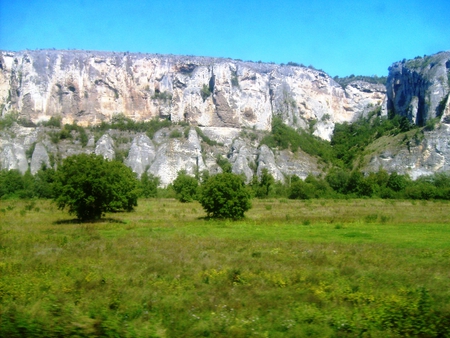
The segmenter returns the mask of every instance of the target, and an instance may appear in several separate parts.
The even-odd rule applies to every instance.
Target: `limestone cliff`
[[[382,138],[370,146],[363,166],[365,171],[375,171],[382,167],[390,172],[395,171],[402,174],[407,174],[414,178],[439,172],[450,172],[450,52],[442,52],[437,54],[394,63],[389,69],[389,75],[387,81],[387,108],[391,114],[396,114],[407,117],[411,122],[420,126],[424,125],[428,127],[411,131],[403,135]]]
[[[393,64],[389,69],[389,75],[387,81],[387,109],[395,114],[406,116],[409,120],[418,125],[425,125],[428,120],[436,118],[444,118],[444,114],[446,103],[450,90],[450,51],[435,54],[431,56],[417,57],[412,60],[404,60]]]
[[[344,89],[324,72],[304,67],[236,61],[231,59],[166,55],[71,51],[39,50],[35,51],[11,52],[0,52],[0,101],[2,112],[17,111],[21,117],[37,123],[53,116],[62,116],[64,124],[76,121],[80,125],[86,126],[110,120],[114,115],[121,113],[136,120],[146,120],[156,117],[166,117],[175,122],[184,121],[194,125],[209,127],[248,127],[269,131],[273,114],[279,114],[289,125],[305,128],[311,120],[316,120],[315,135],[329,140],[336,122],[351,121],[361,114],[383,104],[385,93],[384,87],[363,83],[352,84]]]
[[[216,161],[219,155],[229,160],[234,173],[243,174],[248,181],[266,168],[278,180],[283,181],[288,174],[304,178],[311,173],[318,175],[324,170],[317,159],[302,152],[272,149],[260,143],[263,136],[270,130],[272,118],[279,115],[288,126],[311,129],[314,134],[324,139],[330,139],[335,123],[350,122],[380,106],[382,114],[393,113],[406,116],[419,125],[433,118],[437,125],[392,138],[381,138],[367,149],[367,155],[360,163],[364,171],[375,171],[380,168],[410,174],[413,178],[438,171],[450,171],[450,88],[450,51],[429,57],[395,63],[390,69],[386,90],[385,86],[359,81],[350,82],[344,88],[322,71],[304,67],[247,62],[228,59],[163,55],[44,50],[20,52],[0,52],[0,106],[3,116],[16,111],[21,119],[38,125],[32,127],[16,124],[5,130],[0,130],[0,169],[17,169],[24,173],[29,168],[33,174],[43,165],[55,166],[60,159],[82,152],[100,154],[108,159],[119,158],[140,176],[145,171],[159,177],[163,186],[171,183],[182,169],[193,175],[204,170],[214,174],[222,170]],[[183,123],[159,130],[151,138],[144,133],[110,130],[99,133],[95,128],[85,128],[88,142],[82,142],[79,134],[73,130],[63,138],[57,137],[60,129],[38,124],[55,116],[61,117],[63,123],[77,123],[82,126],[95,125],[110,120],[120,113],[137,121],[160,117]],[[204,136],[213,141],[205,143]]]

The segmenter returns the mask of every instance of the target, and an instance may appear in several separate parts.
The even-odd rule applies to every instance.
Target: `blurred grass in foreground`
[[[253,207],[242,221],[207,220],[199,203],[184,204],[168,199],[140,200],[136,212],[108,214],[103,221],[92,223],[79,223],[47,201],[0,201],[0,337],[52,337],[67,336],[90,337],[307,337],[402,337],[406,336],[450,337],[450,254],[449,203],[428,201],[342,200],[253,200]]]

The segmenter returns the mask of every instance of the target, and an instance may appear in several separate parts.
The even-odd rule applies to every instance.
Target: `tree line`
[[[450,173],[438,173],[413,180],[406,174],[390,173],[383,169],[365,175],[359,171],[350,172],[340,168],[333,168],[326,175],[320,176],[309,175],[304,179],[295,176],[287,176],[284,182],[275,181],[273,177],[267,170],[263,170],[260,177],[255,175],[251,181],[245,185],[252,197],[259,198],[281,198],[302,199],[325,198],[372,198],[395,199],[439,199],[450,200]],[[40,198],[51,199],[56,196],[55,183],[57,172],[51,168],[44,167],[33,176],[29,171],[22,174],[17,170],[0,170],[0,199],[23,199]],[[163,188],[159,186],[159,178],[147,172],[143,173],[140,179],[136,178],[136,193],[138,198],[176,198],[183,202],[189,202],[196,199],[198,187],[210,177],[208,173],[204,172],[194,177],[181,170],[173,183]],[[231,167],[226,167],[226,171],[230,172]],[[240,178],[244,182],[244,176]]]

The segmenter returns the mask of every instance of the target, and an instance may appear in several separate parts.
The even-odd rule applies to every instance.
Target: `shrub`
[[[170,138],[179,138],[183,136],[182,132],[180,130],[176,129],[172,131],[171,131],[169,135]]]
[[[172,184],[173,188],[176,193],[176,197],[179,201],[184,203],[187,202],[191,202],[197,198],[198,180],[194,177],[187,175],[185,170],[179,172],[177,177]]]
[[[62,117],[60,116],[52,116],[48,121],[42,122],[42,125],[48,127],[53,127],[60,128],[62,124]]]
[[[261,176],[258,181],[258,179],[256,175],[253,176],[253,180],[251,186],[253,190],[256,197],[259,198],[267,198],[275,182],[274,177],[269,173],[267,168],[264,168],[261,173]]]
[[[18,119],[18,113],[14,111],[11,112],[6,114],[1,118],[0,119],[0,130],[7,129],[11,128],[15,121],[16,123]]]
[[[159,178],[147,172],[144,172],[141,177],[140,182],[140,196],[142,196],[146,198],[155,197],[157,196],[157,190],[159,183]]]
[[[226,157],[223,157],[220,153],[216,158],[216,162],[222,170],[224,172],[229,172],[229,174],[232,170],[232,166],[230,162],[228,161]]]
[[[81,221],[94,220],[100,218],[104,212],[111,211],[120,211],[122,210],[131,211],[137,204],[138,191],[137,180],[133,172],[122,163],[115,161],[107,161],[103,157],[96,155],[79,154],[66,158],[56,172],[55,185],[55,201],[59,209],[63,209],[68,208],[70,214],[75,214]]]
[[[290,189],[289,194],[289,198],[292,199],[309,199],[314,198],[314,187],[311,183],[307,183],[299,179],[292,183]]]
[[[201,96],[204,102],[211,94],[211,91],[209,87],[205,84],[204,84],[201,90]]]
[[[230,173],[222,173],[210,177],[201,187],[199,201],[209,217],[218,218],[240,219],[244,217],[244,213],[251,208],[251,199],[250,194],[245,185],[243,180],[240,176]]]

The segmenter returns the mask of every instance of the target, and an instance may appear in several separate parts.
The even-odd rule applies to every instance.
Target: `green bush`
[[[275,117],[272,122],[272,130],[270,134],[265,136],[261,141],[261,144],[265,144],[271,148],[290,149],[293,153],[300,149],[309,154],[315,156],[319,156],[327,162],[332,161],[332,150],[329,142],[320,139],[303,130],[296,131],[295,129],[284,124],[280,118]]]
[[[315,197],[314,186],[310,183],[304,182],[304,181],[300,179],[295,181],[291,184],[291,185],[288,198],[293,199],[310,199]]]
[[[224,157],[220,154],[216,157],[216,162],[222,170],[223,172],[227,172],[231,173],[232,169],[232,166],[230,162]]]
[[[159,182],[159,178],[151,174],[150,174],[146,171],[141,175],[140,184],[140,196],[147,198],[154,197],[158,196],[157,195],[158,188]]]
[[[42,122],[42,125],[46,127],[53,127],[60,128],[62,124],[62,117],[60,116],[52,116],[48,121]]]
[[[96,155],[81,154],[68,157],[63,162],[56,173],[55,184],[55,201],[60,209],[68,208],[70,214],[75,214],[81,221],[94,220],[100,218],[104,212],[125,210],[130,211],[137,205],[138,189],[138,183],[133,172],[122,163],[115,161],[107,161],[103,157]]]
[[[172,184],[174,190],[176,194],[176,198],[181,202],[185,203],[186,202],[191,202],[197,198],[198,186],[198,180],[194,177],[187,175],[185,171],[180,171],[177,177]]]
[[[0,119],[0,130],[7,129],[11,128],[14,123],[18,121],[18,113],[14,111],[11,112],[6,114],[1,118]]]
[[[212,94],[210,89],[208,85],[204,84],[201,90],[201,96],[204,102],[208,98]]]
[[[163,101],[164,102],[172,100],[172,94],[169,92],[164,91],[166,92],[155,91],[154,95],[150,98],[157,100]]]
[[[255,197],[260,198],[267,198],[271,192],[272,188],[274,185],[275,181],[273,176],[268,172],[267,168],[264,168],[261,173],[259,180],[258,181],[258,177],[254,174],[251,186],[254,192]]]
[[[195,129],[198,135],[202,140],[204,142],[211,146],[219,145],[218,144],[216,141],[212,140],[202,132],[202,131],[199,127],[195,127]]]
[[[171,131],[169,135],[170,138],[179,138],[183,136],[183,134],[180,130],[176,129],[172,131]]]
[[[210,177],[201,187],[199,201],[209,217],[216,218],[240,219],[244,217],[244,213],[251,208],[251,199],[250,194],[245,185],[243,180],[240,176],[230,173],[222,173]]]

